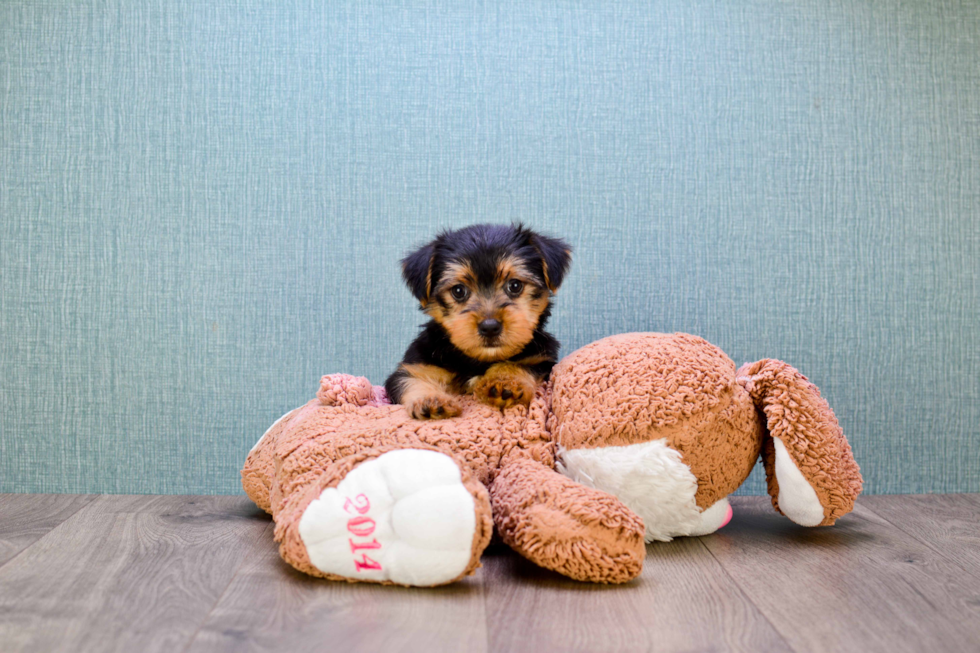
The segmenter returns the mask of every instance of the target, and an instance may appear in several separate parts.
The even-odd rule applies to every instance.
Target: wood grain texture
[[[735,518],[723,531],[702,540],[727,572],[796,651],[980,651],[980,584],[959,566],[858,503],[854,512],[841,519],[835,527],[812,529],[799,527],[774,512],[766,497],[737,497],[733,502]]]
[[[21,549],[0,568],[0,651],[264,651],[502,651],[918,651],[980,651],[980,577],[978,555],[980,497],[975,495],[866,497],[834,528],[805,529],[774,513],[766,497],[736,497],[734,521],[713,536],[650,545],[642,577],[624,586],[603,586],[574,582],[530,564],[502,545],[489,547],[477,575],[451,587],[412,589],[323,581],[296,572],[280,560],[268,517],[241,497],[79,496],[0,497],[0,541],[19,542]]]
[[[862,499],[861,504],[907,534],[925,544],[976,577],[980,579],[980,495],[953,494],[949,495],[890,495],[870,496]]]
[[[0,641],[6,651],[174,651],[186,646],[236,572],[247,552],[267,530],[268,518],[243,497],[107,496],[93,501],[0,569]]]
[[[292,651],[397,652],[422,651],[432,653],[465,651],[479,653],[487,650],[487,629],[481,573],[448,587],[420,589],[334,582],[313,578],[295,571],[280,559],[271,528],[262,535],[262,544],[254,550],[190,646],[189,651],[227,651],[232,652],[280,650]]]
[[[94,499],[96,495],[52,495],[2,494],[0,498],[0,567],[27,547],[56,527]]]
[[[490,651],[532,651],[539,653],[554,651],[785,651],[788,647],[779,634],[726,573],[697,538],[647,545],[648,555],[640,578],[621,586],[602,586],[573,581],[541,569],[501,547],[484,557]]]

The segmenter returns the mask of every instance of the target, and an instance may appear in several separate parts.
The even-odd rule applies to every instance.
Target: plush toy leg
[[[317,398],[279,418],[263,435],[250,451],[241,472],[242,484],[247,495],[262,509],[269,513],[273,513],[273,477],[275,473],[274,456],[276,442],[282,433],[289,428],[291,423],[301,421],[308,414],[324,406],[380,406],[388,403],[387,397],[383,388],[371,385],[367,378],[343,374],[324,375],[320,381],[321,386]]]
[[[765,441],[762,454],[767,476],[768,490],[774,507],[793,521],[804,526],[829,525],[851,510],[862,487],[862,479],[850,447],[829,405],[820,395],[819,390],[794,368],[780,361],[766,359],[740,367],[737,373],[738,380],[749,393],[758,409],[764,413],[769,437]]]
[[[668,445],[665,437],[656,440],[628,445],[580,449],[559,449],[559,457],[556,468],[559,473],[586,486],[610,493],[641,518],[645,526],[645,538],[647,542],[659,541],[668,542],[676,536],[705,535],[713,532],[725,524],[729,504],[722,498],[702,511],[697,504],[698,480],[684,461],[681,453]]]
[[[631,580],[640,573],[645,555],[643,521],[612,495],[582,485],[531,459],[518,459],[504,464],[490,487],[496,525],[504,541],[522,555],[536,564],[577,580],[610,583],[621,583]]]
[[[324,477],[284,500],[282,509],[276,516],[276,536],[283,559],[301,571],[326,578],[416,586],[431,586],[450,583],[472,573],[479,565],[479,558],[493,531],[487,490],[447,454],[427,449],[397,449],[385,452],[368,452],[339,461],[325,472]]]
[[[700,513],[698,522],[687,535],[694,536],[701,536],[711,534],[728,524],[732,517],[733,511],[727,498],[723,498],[705,510]]]
[[[256,505],[268,513],[272,512],[270,495],[274,473],[274,452],[276,439],[287,428],[291,421],[305,410],[314,409],[319,403],[316,399],[307,404],[291,411],[281,417],[269,428],[252,448],[248,455],[241,472],[242,485],[245,492]]]

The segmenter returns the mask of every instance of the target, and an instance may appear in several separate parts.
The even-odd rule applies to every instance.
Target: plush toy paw
[[[447,394],[432,394],[417,398],[406,407],[414,419],[440,419],[449,418],[457,416],[462,412],[460,407],[456,400],[451,396]]]
[[[332,374],[322,376],[320,380],[320,389],[316,396],[324,406],[336,406],[347,404],[360,406],[367,405],[374,397],[374,388],[367,378],[344,374]]]
[[[733,511],[727,498],[723,498],[701,512],[697,523],[692,529],[689,534],[691,536],[701,536],[710,534],[715,532],[729,523],[733,515]]]
[[[311,564],[322,573],[354,580],[385,582],[416,586],[433,586],[453,581],[475,566],[474,557],[478,558],[483,549],[473,543],[482,522],[478,511],[490,512],[487,498],[474,497],[463,483],[460,470],[451,457],[435,451],[406,449],[392,451],[358,465],[335,487],[326,489],[306,507],[299,521],[299,533]]]
[[[535,393],[536,383],[534,376],[523,367],[508,363],[499,363],[491,366],[484,375],[475,378],[471,383],[471,392],[479,401],[501,409],[505,409],[515,405],[529,405]]]

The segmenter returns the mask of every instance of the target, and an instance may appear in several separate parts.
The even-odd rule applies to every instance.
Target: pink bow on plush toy
[[[620,584],[639,575],[646,552],[644,542],[713,533],[732,517],[727,497],[744,482],[761,454],[774,508],[803,526],[829,525],[851,510],[862,485],[860,472],[834,414],[815,386],[791,366],[771,358],[737,368],[725,354],[701,338],[685,334],[634,333],[605,338],[580,349],[559,362],[528,408],[520,405],[502,412],[464,396],[460,417],[437,421],[413,420],[402,406],[388,403],[383,390],[364,378],[341,374],[324,376],[316,399],[280,418],[251,450],[241,473],[245,490],[256,504],[273,515],[282,558],[300,571],[332,579],[418,586],[447,584],[473,573],[495,527],[507,544],[534,563],[578,580]]]

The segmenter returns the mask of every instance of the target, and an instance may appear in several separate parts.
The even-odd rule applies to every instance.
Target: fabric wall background
[[[980,492],[980,3],[965,1],[606,2],[600,3],[460,2],[126,2],[87,0],[69,3],[4,2],[0,7],[0,492],[235,493],[245,453],[274,419],[313,396],[320,374],[344,370],[383,382],[422,320],[398,277],[397,258],[444,226],[519,219],[565,237],[577,247],[572,271],[561,291],[552,326],[567,352],[599,337],[632,330],[693,332],[721,346],[737,363],[772,356],[792,362],[823,389],[853,444],[870,492]]]

